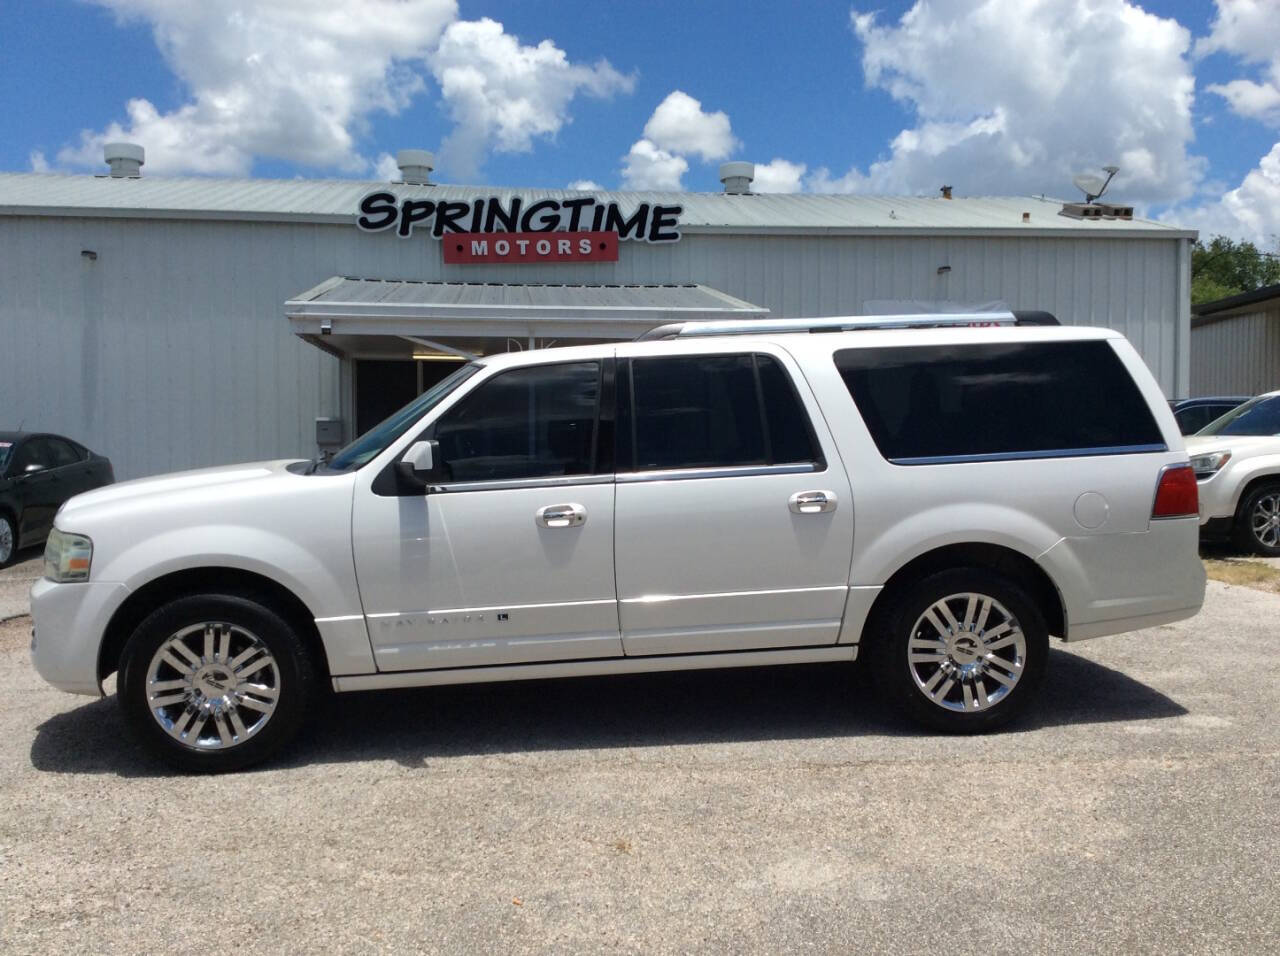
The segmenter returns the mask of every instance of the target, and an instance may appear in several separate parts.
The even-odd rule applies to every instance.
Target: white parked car
[[[1280,556],[1280,391],[1260,395],[1231,410],[1186,440],[1192,465],[1198,478],[1202,536],[1209,540],[1226,539],[1242,550],[1270,556]]]
[[[1099,329],[1019,326],[1011,316],[814,320],[665,327],[635,342],[497,355],[471,362],[323,464],[277,460],[124,483],[76,497],[61,509],[32,598],[35,667],[59,689],[94,695],[114,670],[122,711],[148,747],[185,769],[222,771],[272,754],[294,734],[324,683],[343,691],[536,678],[859,659],[889,701],[923,724],[945,731],[984,731],[1010,720],[1030,703],[1046,667],[1050,634],[1071,642],[1176,621],[1200,609],[1205,577],[1197,552],[1197,489],[1173,415],[1142,360],[1118,333]]]

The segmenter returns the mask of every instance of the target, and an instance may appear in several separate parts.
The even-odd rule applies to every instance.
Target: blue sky
[[[716,190],[716,166],[726,158],[776,164],[758,182],[762,188],[931,194],[946,181],[960,194],[1072,193],[1070,174],[1119,163],[1114,198],[1209,231],[1249,237],[1273,247],[1280,223],[1280,0],[941,0],[870,3],[490,2],[439,0],[276,0],[270,5],[238,0],[48,0],[7,3],[1,106],[7,122],[0,158],[4,170],[100,171],[102,140],[124,136],[148,148],[147,174],[379,177],[395,149],[413,146],[437,150],[440,180],[562,187],[570,183]]]

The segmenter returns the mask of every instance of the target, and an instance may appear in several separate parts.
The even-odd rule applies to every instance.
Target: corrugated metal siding
[[[1280,388],[1280,307],[1262,311],[1245,313],[1195,327],[1191,331],[1191,397],[1224,394],[1258,394]]]
[[[111,457],[119,478],[258,458],[314,454],[314,416],[339,414],[338,362],[290,334],[280,304],[297,291],[300,274],[320,280],[333,271],[332,257],[320,266],[286,226],[206,223],[197,228],[181,222],[0,218],[0,339],[6,359],[0,381],[0,422],[66,434]],[[80,255],[85,249],[98,252],[96,262]]]
[[[504,282],[700,283],[785,316],[857,314],[868,300],[1006,301],[1013,308],[1048,309],[1067,323],[1112,326],[1127,335],[1171,394],[1176,369],[1177,239],[1129,239],[689,235],[674,245],[624,243],[618,263],[443,266],[438,242],[428,238],[361,233],[350,225],[295,223],[0,216],[0,345],[7,357],[0,380],[0,424],[66,433],[111,456],[121,477],[255,458],[313,454],[313,418],[342,415],[338,362],[291,335],[282,304],[332,276]],[[81,257],[82,248],[98,252],[96,262]]]

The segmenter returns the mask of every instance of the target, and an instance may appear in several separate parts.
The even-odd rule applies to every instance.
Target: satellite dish
[[[1079,174],[1073,177],[1073,184],[1084,193],[1086,198],[1086,203],[1090,203],[1101,196],[1114,176],[1120,170],[1115,166],[1106,166],[1102,169],[1108,174],[1105,180],[1101,177],[1091,174]]]

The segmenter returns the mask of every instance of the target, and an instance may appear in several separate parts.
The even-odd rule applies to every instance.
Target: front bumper
[[[62,691],[97,696],[102,694],[98,673],[98,654],[107,623],[128,594],[127,586],[117,583],[90,582],[60,584],[41,578],[32,586],[30,598],[33,627],[32,658],[36,671],[49,683]]]
[[[1236,498],[1240,485],[1239,480],[1225,480],[1229,477],[1225,472],[1231,468],[1226,469],[1197,482],[1200,522],[1203,530],[1206,525],[1218,519],[1225,519],[1229,522],[1234,516],[1236,505]]]

